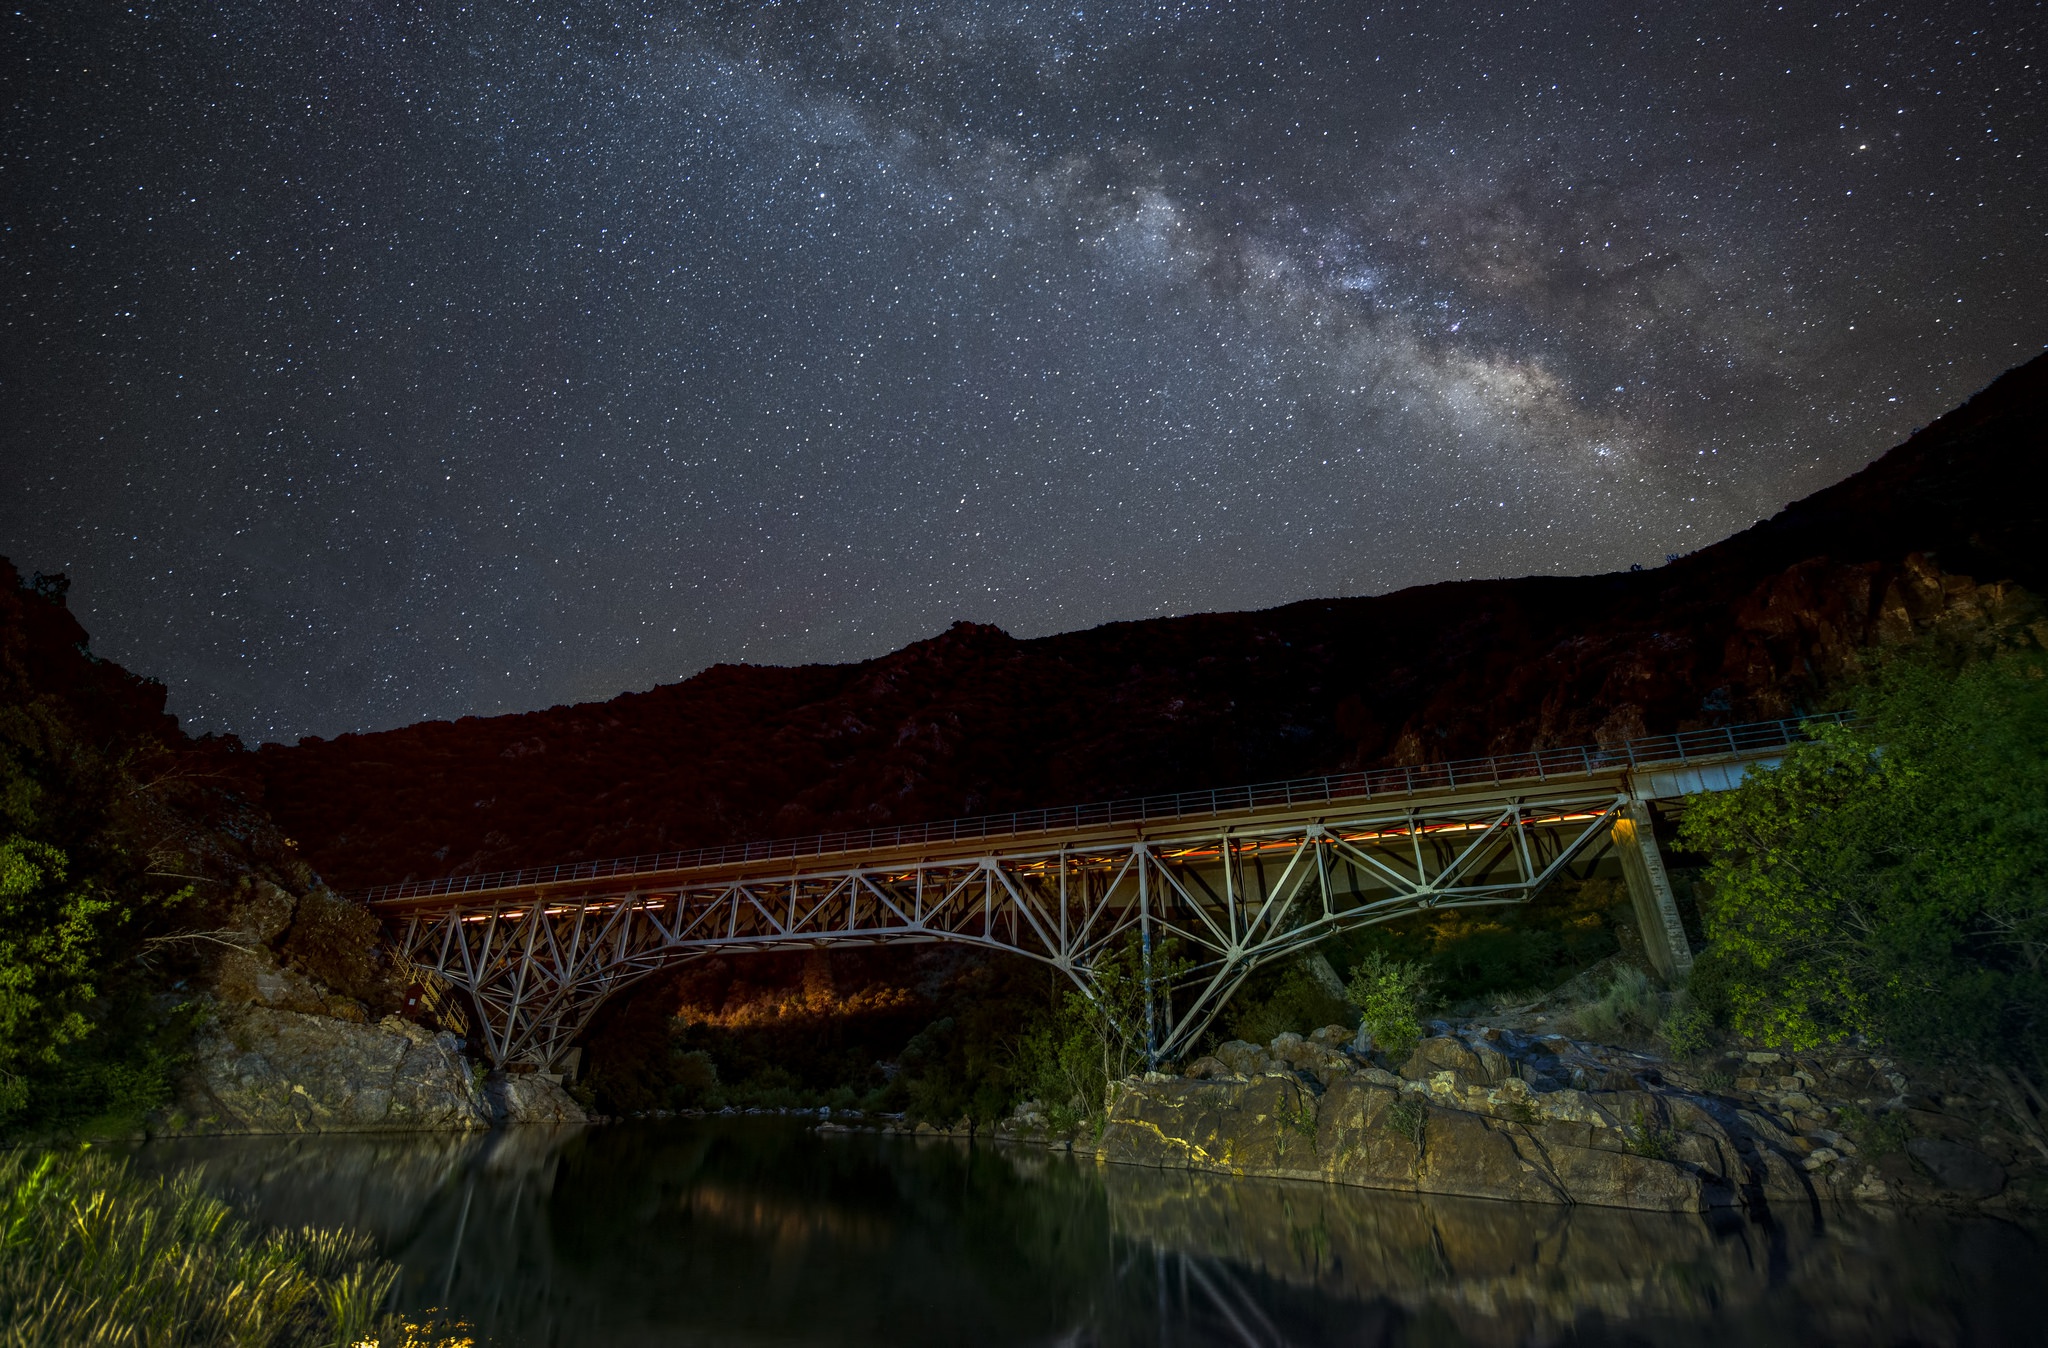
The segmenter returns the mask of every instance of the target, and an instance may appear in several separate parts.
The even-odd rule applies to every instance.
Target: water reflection
[[[2000,1221],[1879,1212],[1793,1215],[1774,1223],[1409,1197],[1302,1183],[1246,1181],[1081,1162],[1037,1150],[810,1132],[787,1120],[742,1119],[488,1134],[221,1139],[152,1144],[141,1156],[154,1167],[204,1161],[212,1180],[273,1224],[345,1222],[373,1232],[405,1270],[399,1293],[408,1306],[451,1305],[501,1345],[665,1344],[1084,1345],[1320,1345],[1620,1343],[1912,1344],[2036,1342],[2026,1299],[2048,1269],[2034,1233]]]

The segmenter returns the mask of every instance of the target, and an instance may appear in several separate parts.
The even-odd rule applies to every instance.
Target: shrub
[[[1573,1014],[1574,1025],[1581,1037],[1598,1040],[1618,1040],[1648,1035],[1659,1025],[1662,1001],[1646,974],[1636,967],[1624,965],[1617,969],[1599,996],[1578,1008]]]
[[[1839,1116],[1841,1130],[1856,1142],[1859,1148],[1873,1157],[1903,1150],[1914,1133],[1905,1111],[1883,1110],[1873,1114],[1854,1105],[1841,1109]]]
[[[1348,997],[1359,1010],[1362,1027],[1371,1035],[1376,1046],[1393,1059],[1405,1058],[1422,1036],[1421,1018],[1430,1002],[1430,983],[1422,965],[1394,960],[1375,950],[1354,966],[1346,986]]]
[[[390,978],[378,961],[379,921],[368,909],[318,885],[298,900],[280,951],[286,961],[326,985],[378,1009],[393,1001]]]
[[[1017,1074],[1025,1090],[1041,1102],[1049,1127],[1056,1133],[1070,1132],[1102,1111],[1108,1081],[1096,1014],[1079,991],[1064,995],[1059,1012],[1022,1037],[1017,1052]]]
[[[1640,1107],[1631,1112],[1630,1126],[1624,1130],[1624,1143],[1629,1152],[1642,1157],[1659,1160],[1670,1160],[1674,1158],[1674,1151],[1678,1138],[1675,1130],[1656,1126]]]
[[[1427,1118],[1427,1108],[1425,1102],[1418,1098],[1404,1096],[1387,1107],[1385,1116],[1390,1128],[1398,1134],[1407,1137],[1419,1151],[1423,1148]]]
[[[1686,997],[1681,997],[1659,1024],[1657,1033],[1673,1053],[1687,1058],[1701,1052],[1712,1044],[1713,1019],[1705,1010]]]

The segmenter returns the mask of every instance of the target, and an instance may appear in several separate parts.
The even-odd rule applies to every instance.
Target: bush
[[[1713,1043],[1713,1021],[1711,1015],[1688,997],[1681,996],[1658,1026],[1657,1033],[1673,1053],[1682,1057],[1690,1057],[1703,1051]]]
[[[1098,1131],[1106,1114],[1109,1084],[1137,1072],[1148,1063],[1147,991],[1143,955],[1134,938],[1128,938],[1105,953],[1093,969],[1093,996],[1071,990],[1060,997],[1050,1014],[1019,1038],[1011,1055],[1013,1087],[1041,1102],[1050,1126],[1062,1132],[1087,1123]],[[1152,953],[1153,986],[1167,989],[1190,968],[1176,940],[1166,939]]]
[[[1855,1106],[1847,1106],[1840,1111],[1839,1120],[1842,1131],[1855,1141],[1861,1150],[1873,1157],[1901,1151],[1914,1134],[1906,1112],[1902,1110],[1885,1110],[1873,1114]]]
[[[1050,1128],[1057,1133],[1070,1132],[1101,1113],[1104,1108],[1108,1079],[1099,1018],[1081,992],[1066,992],[1057,1013],[1022,1037],[1017,1052],[1017,1077],[1023,1089],[1040,1103]]]
[[[1614,1041],[1644,1037],[1656,1030],[1662,1017],[1661,998],[1645,973],[1634,966],[1624,965],[1617,968],[1600,995],[1572,1012],[1575,1028],[1581,1037],[1595,1040]]]
[[[1431,986],[1422,965],[1394,960],[1375,950],[1353,968],[1345,989],[1350,1000],[1359,1009],[1362,1028],[1371,1035],[1376,1046],[1393,1059],[1405,1058],[1422,1036],[1421,1017],[1431,1002]]]
[[[1701,911],[1710,946],[1703,966],[1732,1026],[1745,1035],[1802,1049],[1865,1034],[1927,1059],[1963,1052],[2024,1070],[2040,1071],[2048,1045],[2048,785],[2048,664],[2036,650],[1971,661],[1923,650],[1881,664],[1854,696],[1863,716],[1853,727],[1816,726],[1815,742],[1790,748],[1776,769],[1754,772],[1737,790],[1697,798],[1680,826],[1682,845],[1710,857]]]
[[[343,1230],[253,1231],[200,1188],[198,1171],[188,1170],[170,1178],[143,1179],[119,1162],[88,1151],[59,1154],[16,1151],[0,1158],[0,1322],[12,1327],[9,1345],[131,1344],[141,1348],[182,1348],[352,1345],[356,1348],[458,1348],[471,1340],[377,1314],[399,1271],[376,1258],[368,1238]]]

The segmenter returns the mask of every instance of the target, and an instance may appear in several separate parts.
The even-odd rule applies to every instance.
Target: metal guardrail
[[[799,858],[1105,826],[1215,816],[1272,808],[1413,795],[1421,792],[1589,775],[1605,770],[1675,764],[1780,748],[1806,739],[1806,724],[1848,722],[1852,714],[1835,712],[1793,720],[1768,721],[1633,739],[1615,746],[1578,746],[1239,786],[869,829],[389,884],[356,893],[358,901],[376,903],[583,880],[670,872],[785,858]]]

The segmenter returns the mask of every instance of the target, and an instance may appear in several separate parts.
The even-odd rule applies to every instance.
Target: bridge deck
[[[1145,962],[1146,1044],[1169,1058],[1194,1042],[1238,984],[1257,966],[1295,955],[1334,935],[1425,911],[1526,903],[1606,838],[1620,856],[1646,939],[1661,938],[1659,970],[1690,967],[1684,933],[1653,839],[1645,800],[1727,786],[1804,735],[1804,724],[1780,721],[1633,741],[1128,800],[402,884],[371,893],[396,957],[422,981],[460,988],[473,1004],[493,1062],[554,1063],[610,993],[667,966],[719,953],[950,940],[1008,952],[1052,965],[1092,998],[1102,971],[1137,948]],[[1156,984],[1151,973],[1154,947],[1187,952],[1185,967]]]
[[[1783,720],[1641,738],[1610,746],[1587,745],[1069,806],[572,863],[392,884],[362,892],[356,897],[391,916],[427,913],[476,900],[534,894],[565,899],[644,888],[849,867],[872,867],[1140,840],[1167,841],[1183,836],[1215,836],[1219,829],[1283,825],[1322,818],[1334,808],[1384,807],[1392,813],[1514,798],[1534,802],[1605,787],[1621,790],[1633,777],[1640,795],[1680,794],[1724,769],[1751,763],[1803,738],[1804,723],[1842,720],[1839,714],[1799,721]]]

